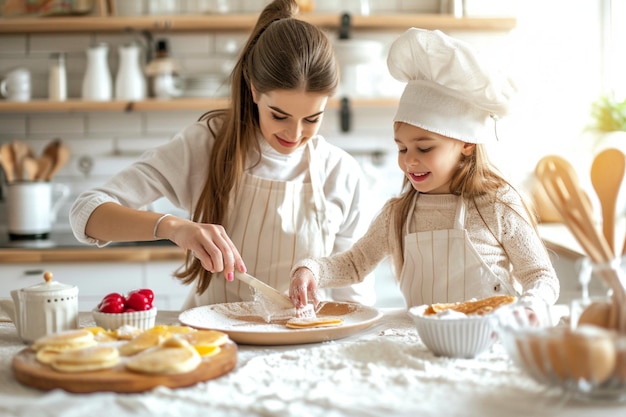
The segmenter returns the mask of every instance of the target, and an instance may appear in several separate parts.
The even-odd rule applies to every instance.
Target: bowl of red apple
[[[141,330],[145,330],[154,327],[157,313],[157,308],[153,305],[154,299],[154,294],[152,290],[145,288],[129,291],[126,295],[116,292],[110,293],[104,296],[92,313],[96,325],[107,330],[116,330],[124,326],[130,326],[135,327]]]

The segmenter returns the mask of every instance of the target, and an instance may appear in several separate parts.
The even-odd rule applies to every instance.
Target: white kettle
[[[11,306],[10,300],[3,300],[2,305],[15,324],[19,336],[25,343],[31,343],[43,336],[62,331],[78,328],[78,287],[71,285],[62,284],[54,280],[51,272],[44,272],[44,282],[30,287],[11,291],[13,302]]]

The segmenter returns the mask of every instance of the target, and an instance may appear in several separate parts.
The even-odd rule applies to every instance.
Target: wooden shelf
[[[206,110],[229,107],[229,100],[225,98],[179,98],[168,100],[149,99],[142,101],[131,102],[125,101],[86,101],[78,99],[72,99],[62,102],[43,100],[32,100],[28,102],[18,102],[0,101],[0,113],[49,112],[53,113],[82,112],[117,112],[150,111]],[[353,107],[388,107],[397,105],[397,98],[384,98],[366,99],[359,98],[350,100]],[[329,101],[327,108],[335,109],[340,107],[339,98],[334,98]]]
[[[109,32],[133,30],[144,30],[161,32],[216,31],[242,30],[247,31],[255,24],[258,14],[227,14],[225,15],[197,15],[114,17],[56,17],[30,18],[0,18],[0,34],[59,33]],[[352,27],[356,29],[377,30],[386,30],[393,29],[404,30],[410,27],[418,27],[426,29],[485,31],[507,31],[516,27],[516,19],[512,17],[481,18],[477,17],[456,18],[446,14],[381,14],[368,16],[352,15]],[[312,13],[300,15],[302,19],[321,27],[337,29],[340,25],[340,14],[322,14]]]
[[[0,34],[63,33],[118,32],[126,31],[187,32],[210,31],[249,31],[258,18],[258,14],[252,14],[149,16],[127,17],[87,17],[0,18]],[[120,101],[96,102],[73,99],[63,102],[54,102],[38,99],[23,103],[0,101],[0,113],[53,112],[116,112],[149,111],[204,110],[228,107],[228,98],[181,98],[168,100],[150,99],[136,102]],[[509,31],[517,25],[515,17],[481,18],[476,17],[458,18],[445,14],[379,14],[369,16],[353,15],[351,21],[353,28],[359,30],[394,30],[403,31],[410,27],[418,27],[428,29],[483,31]],[[319,26],[329,29],[336,29],[340,27],[341,13],[332,14],[310,13],[301,15],[302,19]],[[397,105],[397,98],[379,98],[373,99],[355,98],[350,100],[350,105],[356,108],[369,107],[388,107]],[[329,100],[328,109],[339,109],[339,98]]]

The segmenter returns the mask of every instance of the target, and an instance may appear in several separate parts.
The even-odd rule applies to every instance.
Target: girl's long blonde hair
[[[331,42],[322,30],[311,24],[294,18],[298,10],[295,0],[275,0],[264,8],[231,73],[231,101],[230,108],[206,112],[200,119],[205,121],[216,140],[208,160],[209,174],[192,216],[193,221],[212,224],[225,224],[231,194],[237,192],[246,165],[248,156],[254,148],[260,153],[257,137],[259,126],[258,110],[252,96],[251,84],[260,95],[275,90],[301,90],[332,95],[338,86],[339,78],[335,56]],[[188,252],[185,265],[174,275],[187,285],[198,278],[196,291],[200,294],[208,288],[213,274],[204,269],[199,261]]]
[[[469,202],[478,210],[478,205],[475,200],[479,197],[491,197],[494,204],[499,203],[507,205],[517,214],[516,210],[498,198],[498,190],[506,186],[514,188],[497,170],[489,159],[484,145],[477,143],[471,155],[461,155],[458,163],[458,167],[451,179],[450,190],[452,194],[457,195]],[[400,253],[403,259],[404,253],[404,232],[412,202],[418,193],[409,182],[408,178],[404,177],[401,196],[391,200],[389,204],[393,207],[393,232],[397,242],[400,246]],[[522,203],[532,225],[536,230],[537,222],[535,213],[522,197]],[[485,222],[485,226],[491,231],[490,225]]]

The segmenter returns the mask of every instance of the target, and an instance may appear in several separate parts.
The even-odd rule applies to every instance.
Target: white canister
[[[119,46],[119,66],[115,82],[115,98],[118,100],[142,100],[146,98],[147,91],[146,80],[140,65],[141,51],[140,46],[134,43]]]
[[[31,75],[29,70],[25,68],[16,68],[5,74],[0,81],[0,95],[10,101],[24,102],[30,100],[31,96]]]
[[[11,295],[14,302],[14,321],[20,337],[27,343],[31,343],[46,335],[78,328],[78,287],[61,283],[54,281],[51,273],[47,272],[43,275],[45,282],[29,287],[11,291]]]
[[[40,181],[18,181],[7,185],[7,203],[8,231],[11,239],[46,239],[56,218],[59,209],[69,196],[70,192],[69,187],[63,184]]]
[[[84,100],[103,101],[107,101],[112,99],[112,81],[107,59],[108,53],[108,44],[104,43],[98,43],[87,48],[87,65],[85,74],[83,79],[82,90],[82,97]]]

